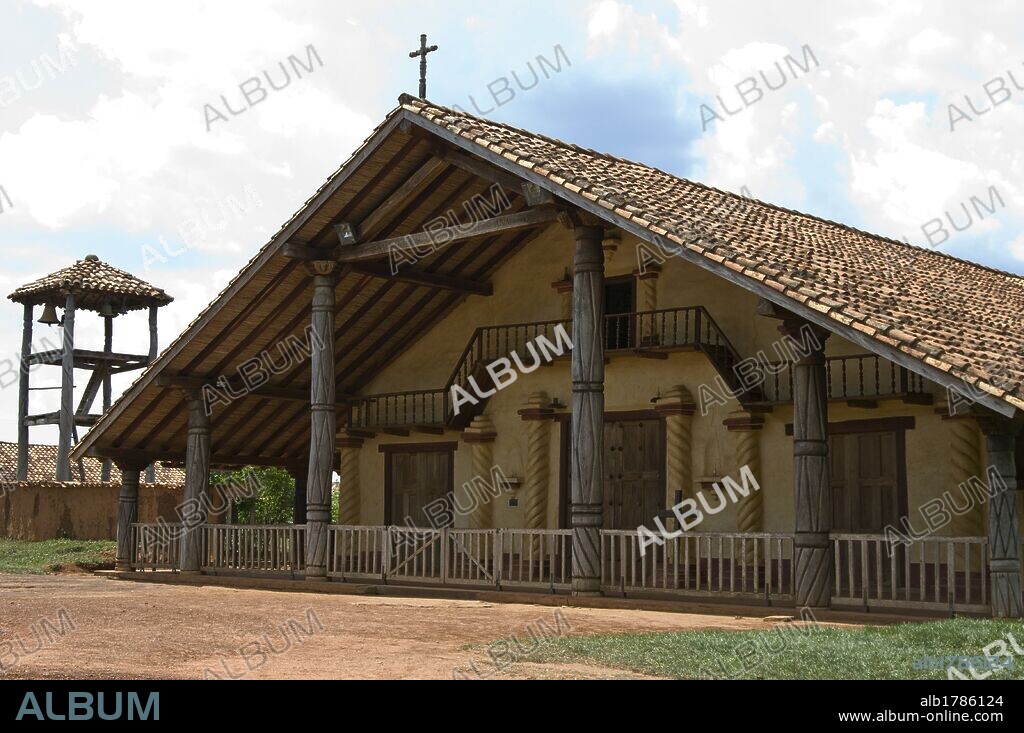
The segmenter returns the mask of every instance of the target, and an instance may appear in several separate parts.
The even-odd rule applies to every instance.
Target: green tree
[[[211,486],[231,482],[236,486],[258,486],[255,496],[234,501],[234,522],[238,524],[263,525],[292,523],[295,492],[295,483],[289,473],[277,468],[248,467],[240,471],[228,472],[211,472]]]

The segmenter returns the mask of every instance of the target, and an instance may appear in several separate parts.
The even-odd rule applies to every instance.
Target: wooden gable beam
[[[434,181],[445,168],[447,164],[444,160],[432,157],[407,179],[372,212],[365,218],[360,223],[357,229],[357,237],[364,238],[370,234],[379,230],[392,214],[412,196]],[[346,245],[351,243],[342,238],[339,244]]]
[[[353,266],[353,272],[370,276],[380,279],[390,279],[399,282],[474,295],[493,296],[493,284],[468,279],[450,276],[407,267],[400,268],[397,273],[393,273],[389,266],[381,264],[361,264]]]
[[[157,386],[196,390],[201,390],[208,386],[216,388],[221,388],[218,377],[162,374],[157,377],[156,382]],[[247,394],[255,397],[288,401],[310,402],[311,396],[309,389],[263,386],[251,391]],[[341,394],[337,397],[338,406],[347,407],[350,400],[355,399],[355,395]],[[232,391],[245,391],[245,386],[237,382],[229,381],[228,386]]]
[[[516,231],[553,223],[557,220],[558,213],[554,208],[543,207],[495,217],[477,222],[469,227],[461,226],[441,228],[430,232],[422,232],[339,249],[337,259],[341,262],[349,263],[388,257],[392,248],[398,248],[404,251],[422,249],[433,250],[437,241],[443,246],[469,241],[480,237]]]

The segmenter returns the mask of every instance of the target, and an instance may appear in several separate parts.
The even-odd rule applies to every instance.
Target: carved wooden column
[[[188,409],[188,426],[186,454],[185,500],[190,507],[198,506],[204,517],[203,525],[193,526],[187,521],[183,528],[181,543],[181,555],[180,568],[183,573],[199,573],[201,566],[201,557],[203,526],[210,502],[209,494],[210,452],[210,421],[201,392],[197,390],[188,390],[186,394]]]
[[[984,478],[981,447],[981,435],[975,416],[966,410],[952,415],[948,406],[937,409],[950,434],[949,456],[951,471],[950,492],[959,486],[964,486],[969,479],[976,477]],[[952,525],[954,535],[976,537],[985,536],[985,521],[986,507],[980,502],[973,502],[969,511],[962,515],[954,515]]]
[[[118,503],[118,511],[117,540],[115,564],[115,570],[122,571],[130,571],[133,552],[131,537],[131,528],[138,520],[138,501],[141,467],[135,464],[125,464],[119,463],[118,467],[121,473],[121,486]]]
[[[63,349],[62,366],[61,405],[59,419],[59,440],[56,471],[57,481],[71,481],[70,455],[74,428],[74,339],[76,302],[74,294],[67,294],[63,326]]]
[[[492,421],[487,415],[479,415],[473,419],[472,423],[463,433],[462,437],[464,442],[472,446],[472,477],[489,481],[494,467],[494,443],[496,439],[496,430]],[[496,527],[493,517],[493,501],[478,496],[469,517],[469,529],[491,529]]]
[[[547,529],[550,462],[551,418],[554,412],[547,406],[551,403],[546,393],[537,391],[528,397],[519,414],[526,423],[527,443],[527,464],[525,473],[523,490],[524,526],[529,529]],[[539,543],[535,543],[535,547],[539,550]]]
[[[833,564],[829,534],[832,524],[832,496],[828,455],[828,407],[824,345],[830,333],[812,325],[820,347],[793,363],[795,533],[794,548],[795,557],[794,578],[795,602],[797,607],[825,608],[829,606],[833,587]],[[794,338],[799,338],[800,329],[807,325],[805,321],[787,319],[780,330]]]
[[[571,321],[572,317],[573,289],[573,280],[567,267],[563,279],[555,282],[551,284],[552,288],[559,294],[560,300],[560,318],[565,321]]]
[[[573,574],[572,587],[574,594],[600,592],[600,531],[603,525],[604,448],[603,444],[604,382],[604,253],[602,249],[603,228],[580,226],[575,229],[576,250],[573,301],[572,409],[571,482],[571,518],[573,549]]]
[[[1021,537],[1018,512],[1018,486],[1015,453],[1016,434],[1020,427],[1002,418],[979,418],[979,424],[986,437],[988,462],[999,474],[1006,488],[989,499],[988,508],[989,536],[989,566],[992,615],[997,618],[1022,618],[1020,541]]]
[[[734,439],[734,465],[736,471],[747,466],[759,484],[762,478],[761,467],[760,435],[764,424],[764,419],[761,415],[745,411],[738,411],[730,414],[724,423]],[[752,491],[746,496],[740,498],[737,507],[737,528],[740,533],[755,533],[764,531],[764,502],[763,491]],[[754,558],[754,543],[748,542],[746,546],[746,562],[752,562]]]
[[[342,434],[338,439],[337,444],[340,454],[340,472],[339,525],[358,526],[361,520],[361,502],[360,459],[363,440]]]
[[[28,417],[30,390],[30,366],[28,361],[32,351],[33,317],[34,307],[30,304],[24,304],[23,336],[19,372],[18,448],[16,477],[18,481],[28,481],[29,445],[29,427],[24,420]]]
[[[308,264],[309,270],[314,279],[314,291],[312,305],[312,328],[314,333],[311,362],[311,433],[307,493],[306,542],[306,578],[313,581],[326,579],[328,532],[336,435],[334,333],[336,266],[335,262],[321,261]]]
[[[694,494],[694,487],[692,465],[692,422],[696,407],[691,393],[684,385],[678,385],[669,389],[665,396],[657,401],[656,410],[664,418],[666,427],[666,470],[667,506],[675,505],[674,492],[679,491],[683,498],[691,498]]]
[[[657,284],[661,269],[654,265],[648,265],[643,273],[637,270],[634,274],[637,280],[638,288],[638,311],[649,313],[658,310]],[[639,319],[640,341],[640,346],[657,346],[660,342],[657,319],[654,315],[648,315]]]

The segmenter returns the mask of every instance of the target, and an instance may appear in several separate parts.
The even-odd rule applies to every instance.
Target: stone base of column
[[[799,608],[808,607],[814,609],[818,608],[822,609],[829,608],[831,603],[832,579],[831,569],[833,565],[832,548],[827,533],[800,533],[795,536],[794,547],[793,585],[795,605]]]

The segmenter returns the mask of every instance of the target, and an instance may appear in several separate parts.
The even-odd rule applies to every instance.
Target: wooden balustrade
[[[329,528],[328,576],[336,580],[565,591],[571,587],[571,530],[508,529],[481,530],[364,526],[333,526]],[[640,551],[640,541],[635,531],[601,530],[601,590],[609,594],[715,597],[784,604],[793,600],[793,535],[776,533],[690,532]],[[988,542],[984,537],[932,537],[891,548],[883,535],[832,533],[835,576],[832,604],[840,607],[912,609],[985,613],[989,611]],[[205,525],[202,534],[202,564],[204,572],[300,575],[304,570],[305,526]],[[177,570],[182,525],[132,524],[132,569],[137,570]]]
[[[147,524],[137,523],[130,526],[131,550],[130,566],[134,570],[176,570],[179,566],[181,540],[183,533],[183,524]]]
[[[957,611],[986,612],[989,607],[988,566],[988,540],[981,537],[931,537],[915,541],[909,545],[892,543],[883,535],[833,533],[831,537],[835,567],[835,587],[833,593],[833,603],[871,608],[910,608]]]
[[[257,525],[205,525],[203,529],[203,543],[201,562],[203,572],[214,572],[224,570],[260,573],[301,573],[305,568],[305,527],[300,525],[263,526]]]
[[[350,409],[349,427],[360,429],[375,429],[398,428],[414,426],[444,426],[449,410],[449,392],[444,390],[423,390],[375,395],[358,398],[352,402]]]
[[[719,596],[776,602],[791,601],[793,596],[792,570],[793,556],[793,537],[788,534],[760,533],[694,532],[664,541],[664,545],[649,545],[641,555],[639,538],[636,531],[603,530],[601,534],[602,589],[607,593],[629,594],[660,593],[696,596]]]
[[[826,359],[827,390],[829,399],[851,401],[890,398],[924,399],[928,396],[924,378],[875,354],[859,354],[846,356],[833,356]],[[763,388],[766,403],[783,403],[792,401],[792,379],[791,364],[787,362],[771,362],[762,366],[768,374]]]

